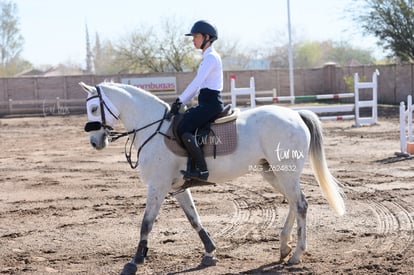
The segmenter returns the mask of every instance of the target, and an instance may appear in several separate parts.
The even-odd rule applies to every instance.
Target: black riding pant
[[[198,105],[195,106],[188,109],[184,114],[183,120],[180,124],[178,132],[181,137],[185,133],[189,133],[194,134],[195,130],[203,126],[215,118],[219,114],[221,113],[224,108],[220,93],[219,91],[212,90],[205,88],[201,89],[198,97]]]

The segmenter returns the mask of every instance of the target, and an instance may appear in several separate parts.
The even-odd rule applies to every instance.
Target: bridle
[[[98,97],[99,101],[101,117],[101,121],[91,121],[87,122],[84,128],[85,131],[87,132],[100,130],[102,128],[106,131],[109,136],[110,136],[113,129],[112,127],[106,124],[105,108],[116,120],[119,120],[118,116],[110,109],[103,99],[101,88],[100,86],[96,86],[97,95],[92,96],[87,98],[86,102],[87,102]]]
[[[127,140],[124,147],[125,152],[125,156],[132,169],[138,168],[139,162],[139,155],[144,146],[152,139],[155,135],[160,134],[166,137],[171,138],[171,137],[164,133],[160,132],[164,120],[167,119],[168,108],[165,106],[164,114],[162,118],[137,129],[125,132],[119,132],[113,131],[113,128],[109,125],[106,124],[105,108],[117,121],[120,118],[109,108],[107,103],[104,101],[101,90],[101,86],[96,86],[97,95],[92,96],[87,99],[88,101],[94,98],[98,98],[100,107],[101,117],[101,121],[90,121],[86,123],[84,130],[87,132],[93,131],[97,131],[103,128],[108,138],[109,142],[113,142],[122,137],[128,136]],[[138,149],[137,154],[136,160],[137,161],[133,162],[131,156],[132,149],[136,135],[140,131],[150,127],[158,123],[156,131],[149,136],[141,145]],[[129,135],[133,134],[130,145],[128,151],[128,144],[130,140]]]

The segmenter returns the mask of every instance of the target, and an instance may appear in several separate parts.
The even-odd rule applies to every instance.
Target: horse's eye
[[[91,111],[92,113],[96,113],[98,109],[98,106],[94,105],[96,106],[92,106]]]

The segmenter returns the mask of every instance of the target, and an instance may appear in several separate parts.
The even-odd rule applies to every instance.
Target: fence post
[[[251,108],[255,108],[256,107],[255,98],[255,86],[254,77],[251,77],[250,80],[250,94]]]
[[[236,76],[234,75],[232,75],[230,76],[231,80],[231,90],[230,88],[231,94],[231,100],[233,108],[237,107],[236,106],[236,96],[232,91],[236,90],[235,89],[235,80]]]
[[[11,114],[13,109],[13,102],[12,98],[9,98],[9,114]]]
[[[326,63],[323,68],[323,77],[324,91],[328,93],[335,93],[337,92],[336,83],[336,63]]]
[[[56,97],[56,102],[57,110],[59,113],[60,107],[60,97]]]

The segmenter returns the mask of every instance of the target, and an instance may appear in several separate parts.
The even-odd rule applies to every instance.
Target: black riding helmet
[[[196,22],[195,22],[192,28],[191,29],[190,33],[184,34],[187,36],[192,36],[193,34],[200,33],[204,36],[204,40],[200,48],[203,49],[208,42],[213,42],[218,39],[218,35],[217,28],[210,22],[206,20],[201,20]],[[209,40],[205,39],[207,34],[211,37],[210,38]]]

